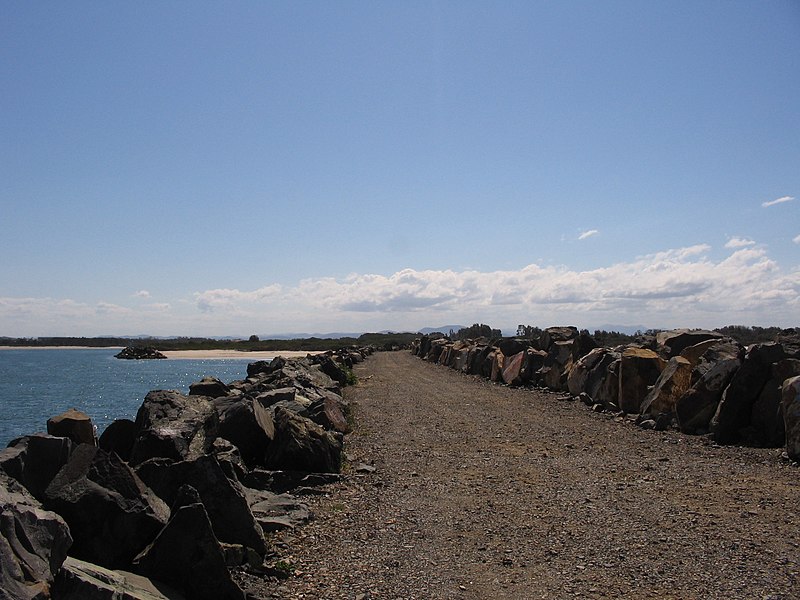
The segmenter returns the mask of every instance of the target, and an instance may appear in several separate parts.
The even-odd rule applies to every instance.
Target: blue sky
[[[776,2],[229,2],[5,2],[0,11],[0,335],[218,335],[401,329],[481,321],[497,326],[640,324],[650,327],[712,327],[730,324],[798,326],[800,311],[800,3]]]

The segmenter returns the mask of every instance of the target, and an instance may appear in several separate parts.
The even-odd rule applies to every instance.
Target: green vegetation
[[[502,337],[502,331],[499,329],[493,329],[488,325],[476,323],[469,327],[463,328],[456,332],[450,331],[449,336],[451,340],[464,340],[482,337],[489,339],[493,339]]]
[[[412,333],[366,333],[356,338],[311,338],[284,340],[283,339],[261,340],[253,334],[248,340],[225,340],[197,337],[181,337],[165,339],[157,338],[78,337],[54,337],[18,338],[0,337],[0,345],[21,347],[61,346],[108,347],[147,346],[161,351],[178,350],[206,350],[219,349],[249,351],[319,351],[334,350],[349,346],[373,346],[383,349],[390,349],[395,346],[404,347],[411,343],[420,334]]]

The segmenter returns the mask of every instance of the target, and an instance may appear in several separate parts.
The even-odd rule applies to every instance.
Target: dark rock
[[[131,346],[124,349],[114,356],[117,358],[122,359],[144,360],[151,359],[166,359],[167,357],[156,349],[149,347],[143,347]]]
[[[800,376],[788,379],[784,382],[782,388],[782,406],[785,423],[786,441],[786,448],[789,458],[794,461],[800,461]]]
[[[334,361],[329,354],[316,354],[311,359],[314,364],[318,365],[322,372],[327,375],[341,386],[347,385],[348,376],[346,372],[338,365]],[[364,360],[359,353],[347,354],[351,362]]]
[[[261,404],[262,407],[267,408],[279,402],[286,401],[294,401],[297,393],[296,389],[293,387],[285,387],[281,388],[269,390],[259,394],[256,398],[256,401]]]
[[[67,556],[53,586],[53,596],[59,600],[183,600],[184,596],[168,585],[130,572],[110,570],[72,557]]]
[[[114,452],[124,461],[129,462],[137,433],[137,427],[135,423],[128,419],[117,419],[109,424],[99,438],[98,446],[108,452]]]
[[[657,353],[647,349],[631,347],[626,349],[622,354],[619,375],[619,398],[618,405],[620,409],[627,413],[639,413],[643,402],[648,393],[648,387],[654,385],[664,367],[664,362]]]
[[[211,455],[215,458],[228,479],[232,481],[239,482],[243,480],[248,470],[246,465],[242,458],[238,448],[228,440],[218,437],[213,443]]]
[[[689,389],[691,382],[692,365],[689,360],[680,356],[675,356],[669,360],[650,391],[646,395],[640,410],[641,414],[649,414],[670,413],[674,412],[677,401]]]
[[[270,374],[281,369],[286,363],[286,359],[279,356],[269,361],[256,361],[247,365],[247,373],[248,377],[253,377],[264,374]]]
[[[659,332],[656,336],[656,342],[658,347],[663,349],[667,358],[671,358],[679,355],[688,347],[710,340],[714,340],[719,341],[723,336],[716,332],[705,330],[678,329],[676,330]]]
[[[223,542],[245,545],[263,556],[266,551],[266,544],[250,510],[244,491],[240,485],[228,478],[218,462],[213,456],[203,456],[193,460],[173,463],[162,460],[153,460],[143,463],[137,467],[137,473],[146,484],[165,502],[170,505],[175,503],[181,486],[189,485],[197,491],[207,512],[217,538]]]
[[[44,502],[44,493],[47,487],[55,476],[68,461],[74,449],[75,445],[67,438],[51,436],[41,433],[29,435],[12,441],[12,445],[0,452],[0,469],[19,482],[40,502]]]
[[[228,440],[238,448],[242,458],[248,467],[263,466],[267,449],[275,435],[274,422],[271,414],[260,401],[245,398],[225,397],[214,399],[214,405],[219,415],[218,435]]]
[[[68,527],[60,516],[45,509],[20,483],[0,472],[0,597],[18,600],[43,600],[50,597],[50,587],[67,554],[72,541]]]
[[[569,326],[567,327],[549,327],[544,330],[539,341],[540,349],[545,351],[549,350],[550,346],[555,343],[561,341],[570,341],[578,338],[580,334],[576,327]]]
[[[265,533],[294,528],[307,523],[313,516],[306,505],[293,496],[286,494],[277,494],[266,491],[248,490],[248,496],[253,514]]]
[[[151,458],[162,457],[174,460],[184,460],[208,453],[217,434],[218,416],[211,399],[201,396],[186,396],[176,391],[152,391],[148,393],[137,414],[136,421],[138,432],[131,456],[131,463],[137,464]]]
[[[195,600],[244,600],[244,594],[232,580],[226,565],[225,555],[214,533],[207,513],[201,501],[174,505],[170,520],[150,545],[137,556],[134,562],[134,570],[142,575],[170,583],[182,589],[188,598]]]
[[[613,353],[604,358],[590,376],[590,382],[594,378],[594,393],[592,393],[592,386],[587,385],[588,389],[587,393],[598,403],[602,404],[605,409],[618,409],[619,395],[619,373],[621,362],[620,355]]]
[[[590,351],[579,359],[573,366],[567,378],[567,388],[570,393],[574,395],[578,395],[585,391],[589,376],[591,372],[608,352],[606,348],[595,348]]]
[[[267,453],[267,465],[276,469],[316,472],[336,472],[340,471],[342,444],[336,437],[309,419],[300,416],[282,407],[277,407],[275,414],[276,435]]]
[[[740,366],[744,355],[744,350],[737,342],[721,342],[706,350],[698,362],[692,373],[693,386],[677,400],[675,407],[680,429],[685,433],[704,433],[708,431],[709,425],[725,389]]]
[[[745,431],[750,424],[754,404],[769,378],[772,364],[787,357],[780,343],[754,344],[748,349],[741,366],[731,380],[721,399],[711,423],[711,430],[717,443],[724,444],[732,444],[748,436]]]
[[[97,443],[91,418],[86,414],[73,408],[57,416],[51,417],[47,422],[47,433],[53,436],[60,437],[65,437],[70,439],[77,444],[85,443],[93,445]]]
[[[328,430],[331,430],[346,434],[351,432],[351,428],[345,415],[345,406],[338,398],[332,397],[326,397],[315,402],[308,408],[308,415],[310,419]]]
[[[66,465],[58,473],[45,491],[45,507],[60,514],[68,524],[74,540],[71,555],[110,568],[123,568],[147,544],[166,522],[169,515],[167,506],[143,484],[132,470],[115,455],[93,446],[82,444],[75,449]]]
[[[523,338],[501,338],[497,344],[497,346],[502,351],[505,356],[512,356],[526,350],[531,347],[531,341]]]
[[[205,396],[211,398],[216,398],[226,396],[230,393],[230,388],[220,380],[214,377],[205,376],[198,382],[192,383],[189,387],[189,396]]]
[[[765,447],[779,447],[785,445],[785,426],[781,402],[781,390],[783,382],[793,377],[800,375],[800,359],[790,358],[771,364],[771,375],[753,405],[751,420],[751,426],[755,442],[759,445]]]

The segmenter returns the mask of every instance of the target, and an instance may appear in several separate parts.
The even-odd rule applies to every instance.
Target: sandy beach
[[[277,356],[281,356],[287,358],[301,358],[311,354],[317,354],[321,352],[317,351],[243,351],[219,349],[215,350],[193,350],[163,351],[162,353],[170,359],[243,359],[253,361],[267,359],[271,359]]]

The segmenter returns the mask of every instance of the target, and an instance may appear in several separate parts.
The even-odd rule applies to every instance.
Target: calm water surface
[[[245,378],[248,359],[156,360],[120,360],[113,357],[120,349],[18,349],[0,350],[0,449],[15,437],[46,430],[46,420],[71,408],[76,408],[90,415],[100,434],[110,422],[118,418],[133,419],[147,392],[158,389],[176,389],[187,394],[189,385],[207,375],[216,377],[226,382]]]

